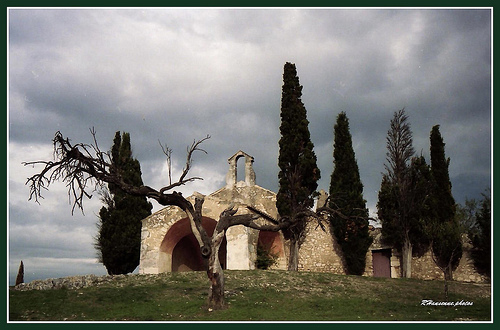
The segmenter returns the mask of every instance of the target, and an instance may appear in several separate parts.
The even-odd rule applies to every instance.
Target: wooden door
[[[372,251],[373,271],[373,277],[384,277],[391,278],[391,266],[390,262],[391,254],[391,249],[380,250]]]

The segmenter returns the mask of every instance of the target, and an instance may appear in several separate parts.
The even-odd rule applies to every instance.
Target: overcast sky
[[[432,126],[439,124],[447,155],[451,160],[449,169],[455,199],[462,204],[466,198],[479,198],[491,182],[491,13],[489,9],[450,10],[411,9],[407,10],[373,9],[133,9],[9,9],[9,17],[9,273],[12,284],[21,260],[25,263],[25,280],[81,274],[105,274],[104,266],[97,264],[93,238],[96,234],[97,213],[102,205],[97,194],[85,203],[85,216],[79,210],[72,215],[65,184],[55,184],[45,191],[40,205],[28,200],[30,190],[25,184],[26,178],[38,172],[41,168],[23,167],[21,161],[52,160],[52,139],[58,130],[75,142],[93,142],[88,129],[94,126],[101,149],[109,150],[116,130],[130,132],[134,156],[141,162],[144,183],[158,189],[167,183],[166,161],[158,142],[166,143],[174,150],[174,175],[180,175],[187,147],[195,139],[211,136],[203,145],[208,154],[196,153],[191,174],[205,179],[181,188],[185,196],[197,191],[208,194],[224,186],[228,158],[240,149],[255,157],[254,167],[258,186],[278,191],[278,149],[282,77],[285,61],[296,64],[321,177],[319,188],[327,191],[333,167],[333,127],[339,112],[346,112],[370,214],[376,215],[377,196],[386,157],[386,135],[394,112],[404,107],[409,117],[416,150],[429,160],[429,137]]]

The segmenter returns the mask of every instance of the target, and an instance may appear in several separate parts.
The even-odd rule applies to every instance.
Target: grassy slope
[[[337,275],[324,273],[273,271],[226,271],[226,293],[227,309],[218,311],[208,311],[206,307],[208,292],[208,281],[204,272],[180,273],[153,275],[133,275],[111,284],[78,290],[20,291],[9,290],[9,310],[10,320],[159,320],[250,320],[354,321],[392,320],[419,321],[442,320],[490,320],[490,286],[451,282],[449,301],[473,301],[473,306],[421,306],[422,299],[431,299],[435,301],[444,301],[443,282],[400,279],[387,279]]]

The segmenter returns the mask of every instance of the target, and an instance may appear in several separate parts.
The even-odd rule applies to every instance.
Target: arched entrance
[[[284,250],[283,241],[281,236],[279,232],[263,231],[259,231],[258,244],[258,249],[262,249],[266,253],[268,253],[279,258],[284,258]]]
[[[192,232],[190,223],[188,218],[183,218],[175,223],[168,231],[163,240],[160,247],[159,260],[159,272],[168,272],[197,271],[206,269],[203,259],[200,252],[200,248],[197,240]],[[210,237],[215,228],[217,222],[210,218],[202,217],[202,226]],[[219,259],[224,270],[226,267],[226,239],[224,238],[219,251]]]

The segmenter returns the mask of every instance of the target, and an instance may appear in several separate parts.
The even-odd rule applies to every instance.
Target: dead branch
[[[266,220],[276,225],[279,225],[280,222],[279,221],[268,214],[262,211],[257,209],[252,206],[247,206],[247,210],[248,209],[261,217]]]
[[[30,193],[29,200],[34,199],[37,203],[42,197],[42,190],[47,190],[51,183],[55,181],[61,181],[66,183],[70,200],[73,199],[72,214],[77,206],[83,213],[83,203],[84,197],[91,198],[93,192],[103,187],[103,183],[114,184],[127,194],[138,196],[144,196],[155,200],[161,205],[165,206],[169,205],[176,206],[183,210],[190,219],[192,230],[199,240],[202,255],[207,259],[211,253],[210,240],[201,224],[201,207],[203,203],[203,199],[198,198],[194,206],[179,193],[174,191],[170,193],[165,193],[173,188],[201,178],[196,177],[186,178],[192,162],[192,156],[195,151],[204,151],[199,145],[210,137],[209,136],[194,142],[188,149],[188,154],[185,167],[179,181],[157,190],[148,186],[134,186],[125,182],[118,170],[112,163],[109,152],[102,152],[97,143],[95,129],[90,130],[93,140],[93,144],[86,144],[80,143],[73,145],[68,138],[64,138],[61,132],[56,132],[53,142],[54,148],[54,161],[43,161],[23,162],[25,166],[33,166],[42,165],[43,169],[38,173],[27,179],[26,184],[30,186]]]
[[[173,150],[166,145],[164,147],[159,140],[158,141],[163,152],[166,155],[167,159],[167,163],[169,179],[169,185],[173,184],[172,183],[172,167],[171,158]]]
[[[187,154],[186,163],[181,175],[177,182],[168,184],[168,186],[161,188],[159,192],[162,194],[165,191],[167,191],[179,186],[183,185],[189,182],[197,180],[204,180],[200,177],[193,177],[185,179],[187,175],[191,167],[192,163],[192,156],[195,151],[200,151],[206,154],[207,152],[199,147],[204,141],[210,138],[208,134],[206,137],[200,140],[196,141],[196,140],[192,143],[190,147],[187,148]]]
[[[30,188],[29,200],[33,199],[38,203],[42,197],[42,190],[47,190],[51,183],[55,181],[63,181],[68,188],[68,195],[73,201],[72,214],[77,206],[83,211],[83,198],[91,198],[93,192],[106,183],[114,184],[127,193],[132,195],[145,196],[156,200],[162,205],[171,205],[180,206],[185,212],[192,205],[179,194],[174,192],[169,194],[164,193],[173,188],[201,178],[195,177],[186,178],[192,162],[192,156],[195,151],[205,151],[199,147],[201,143],[209,138],[209,136],[194,142],[188,149],[188,154],[185,168],[179,180],[164,187],[158,191],[148,186],[137,187],[126,183],[111,162],[110,152],[102,152],[97,142],[95,129],[90,130],[93,140],[93,144],[78,143],[73,145],[68,138],[64,137],[60,131],[56,132],[53,142],[54,150],[54,161],[39,161],[23,162],[23,166],[44,166],[41,171],[27,179],[26,183]]]
[[[238,208],[233,204],[232,204],[222,212],[219,218],[216,228],[216,232],[222,232],[233,226],[240,225],[259,230],[270,231],[278,231],[290,225],[288,221],[278,221],[269,215],[251,206],[247,206],[247,209],[251,210],[254,214],[246,214],[236,215]],[[272,223],[270,224],[261,224],[255,221],[261,218]]]
[[[68,189],[68,196],[74,200],[72,213],[77,205],[83,212],[83,206],[82,202],[84,197],[91,198],[92,193],[85,190],[94,183],[93,192],[103,183],[102,177],[104,173],[109,170],[110,166],[109,155],[100,151],[98,145],[89,145],[81,143],[74,145],[58,131],[53,139],[54,151],[54,161],[44,161],[24,162],[23,165],[27,166],[44,165],[43,171],[28,178],[26,184],[30,184],[30,195],[29,200],[34,199],[37,203],[42,198],[41,191],[49,187],[52,182],[57,181],[65,182]],[[90,150],[94,151],[95,156],[91,157]],[[91,134],[95,135],[95,131],[91,130]]]

